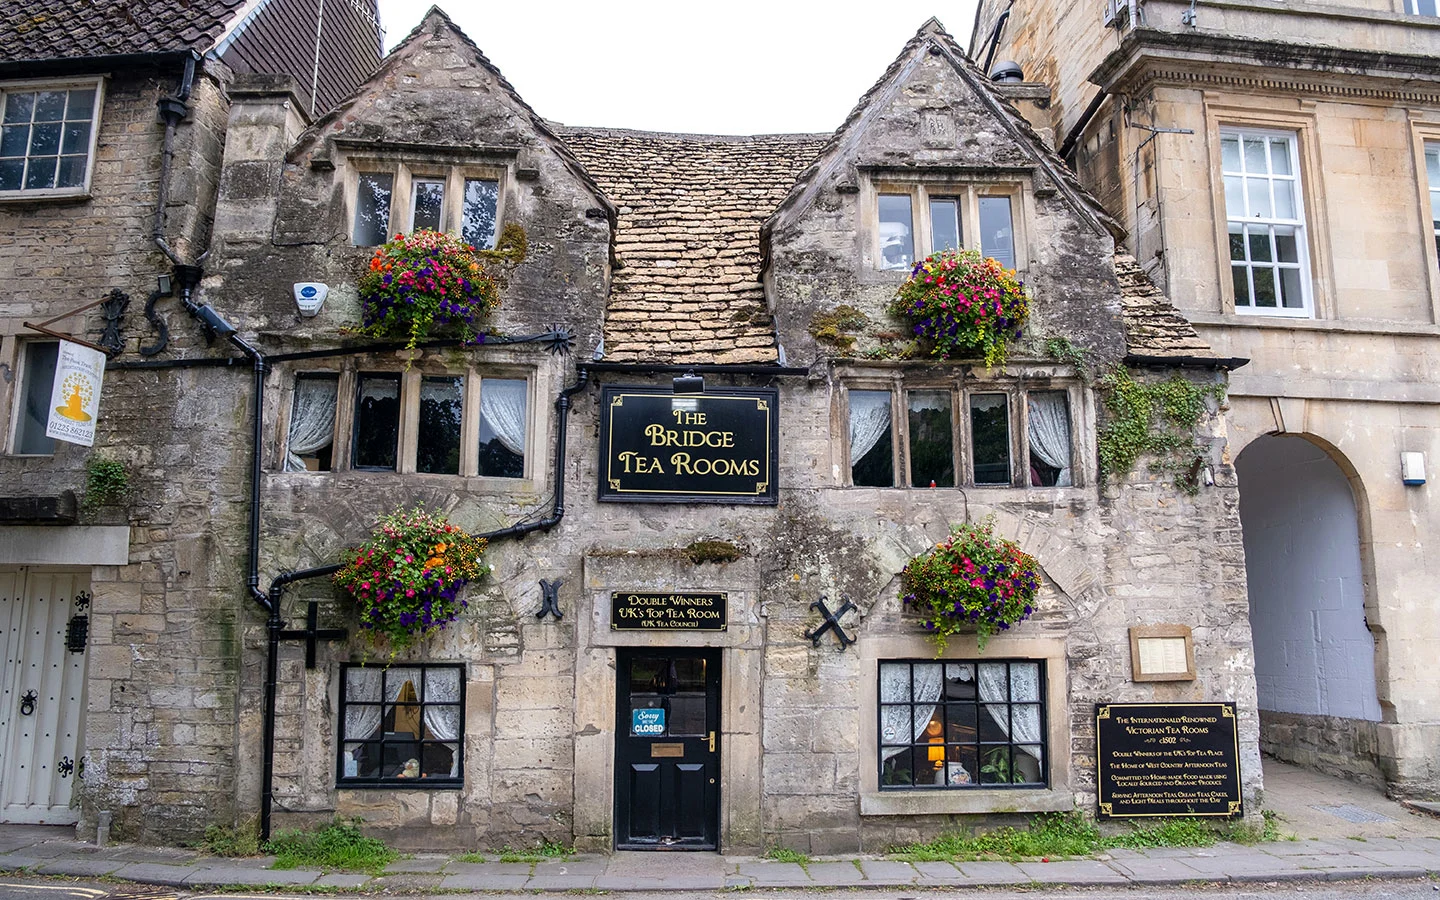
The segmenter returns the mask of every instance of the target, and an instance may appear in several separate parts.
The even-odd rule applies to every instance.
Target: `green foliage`
[[[130,497],[130,489],[128,471],[122,462],[93,454],[87,460],[85,468],[86,481],[82,504],[85,509],[92,510],[102,506],[122,504]]]
[[[1193,383],[1177,374],[1164,381],[1147,383],[1134,380],[1127,369],[1118,367],[1100,380],[1109,417],[1099,430],[1099,458],[1102,475],[1122,478],[1130,473],[1142,455],[1157,457],[1151,464],[1153,470],[1172,473],[1177,486],[1192,495],[1198,492],[1197,468],[1192,464],[1206,452],[1195,437],[1195,429],[1208,409],[1209,399],[1224,400],[1223,385]]]
[[[476,255],[482,260],[512,267],[524,261],[528,253],[528,235],[520,224],[513,222],[504,225],[493,249],[476,251]]]
[[[694,542],[686,547],[683,553],[696,565],[707,562],[720,563],[731,562],[741,558],[745,555],[744,549],[729,541],[717,540],[703,540]]]
[[[203,839],[197,848],[209,855],[223,857],[249,857],[259,855],[260,849],[258,819],[253,817],[234,828],[217,824],[207,826]]]
[[[982,355],[987,367],[1005,361],[1009,341],[1019,338],[1029,313],[1029,296],[1015,271],[974,251],[938,251],[915,265],[910,278],[898,290],[886,311],[907,323],[933,358],[962,359]]]
[[[502,849],[499,856],[499,861],[503,863],[530,863],[539,862],[549,859],[567,859],[575,853],[574,848],[553,840],[540,840],[534,848],[517,850],[507,846]]]
[[[805,853],[776,845],[769,848],[764,855],[766,859],[781,862],[794,863],[806,867],[811,861],[810,857]]]
[[[1108,835],[1077,812],[1046,814],[1034,817],[1027,828],[1004,827],[985,833],[948,833],[928,842],[905,845],[892,849],[891,855],[907,861],[958,861],[984,859],[1066,858],[1087,856],[1110,848],[1207,847],[1222,839],[1231,839],[1235,826],[1218,831],[1203,821],[1193,818],[1167,819],[1149,827],[1134,826],[1130,830]]]
[[[903,569],[900,599],[923,617],[922,624],[937,646],[937,654],[943,652],[949,636],[972,628],[978,631],[979,647],[982,651],[988,637],[1026,619],[1033,611],[1033,603],[1041,582],[1036,561],[1012,541],[994,536],[991,522],[953,526],[949,538],[931,550],[912,559]]]
[[[476,249],[448,233],[421,229],[409,234],[400,234],[376,249],[357,283],[363,313],[361,333],[376,337],[404,337],[410,350],[434,334],[451,334],[473,344],[484,340],[483,322],[499,301],[499,285],[486,270]]]
[[[1075,367],[1083,380],[1088,383],[1091,376],[1090,365],[1090,352],[1088,348],[1077,347],[1065,336],[1049,336],[1044,343],[1044,352],[1047,357],[1055,361],[1071,365]]]
[[[389,848],[381,840],[364,836],[359,829],[359,819],[347,821],[339,818],[320,831],[308,832],[295,829],[277,832],[265,845],[265,851],[276,856],[275,869],[313,868],[364,872],[377,876],[391,863],[400,858],[401,854]]]
[[[1286,839],[1280,830],[1278,814],[1271,810],[1261,810],[1262,822],[1259,826],[1252,825],[1242,820],[1227,824],[1223,834],[1225,840],[1240,844],[1249,845]],[[1291,835],[1288,840],[1296,840],[1295,836]]]
[[[863,328],[870,322],[866,315],[851,305],[840,305],[828,311],[818,311],[812,316],[809,332],[819,341],[832,345],[842,353],[849,351],[855,344],[856,338],[847,332]]]
[[[1009,747],[997,747],[984,754],[980,770],[981,774],[992,776],[989,783],[1024,783],[1026,780],[1023,773],[1013,767]]]

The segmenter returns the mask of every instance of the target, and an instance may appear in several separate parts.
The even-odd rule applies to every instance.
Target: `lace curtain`
[[[284,467],[284,471],[307,471],[301,455],[313,453],[333,443],[337,395],[337,381],[330,378],[301,378],[296,380]]]
[[[1056,482],[1056,486],[1069,486],[1073,484],[1071,465],[1071,445],[1066,396],[1065,392],[1033,392],[1028,395],[1029,429],[1029,440],[1031,451],[1047,465],[1060,470]]]
[[[487,427],[511,453],[523,456],[525,449],[525,422],[526,384],[525,380],[485,379],[481,382],[481,418],[482,428]]]
[[[882,728],[881,742],[909,744],[919,739],[934,716],[935,706],[940,696],[943,680],[941,663],[918,664],[880,664],[880,692]],[[908,746],[884,747],[881,757],[882,761],[908,749]],[[910,680],[913,669],[913,688]],[[915,706],[908,705],[913,698]],[[893,703],[906,705],[884,705]]]
[[[855,466],[890,431],[891,423],[890,394],[885,391],[849,391],[850,417],[850,464]]]
[[[1001,730],[1016,743],[1039,744],[1041,739],[1040,692],[1039,664],[1033,663],[1014,663],[1009,666],[1009,691],[1006,683],[1007,665],[1003,663],[981,663],[978,667],[978,692],[985,709]],[[1032,753],[1043,767],[1043,754],[1039,746],[1025,748]],[[1005,715],[1007,700],[1011,701],[1009,721]]]
[[[440,703],[453,705],[443,706],[429,705],[425,706],[424,723],[432,738],[444,741],[458,741],[460,717],[460,671],[452,669],[441,669],[428,671],[425,682],[425,699],[428,704]],[[457,745],[452,750],[450,777],[458,776],[460,757]]]

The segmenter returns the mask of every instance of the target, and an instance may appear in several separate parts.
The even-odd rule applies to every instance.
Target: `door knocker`
[[[37,692],[32,689],[26,692],[22,697],[20,703],[20,713],[23,717],[33,715],[38,697]]]

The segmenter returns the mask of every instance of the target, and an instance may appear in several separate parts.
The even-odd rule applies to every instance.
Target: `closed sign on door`
[[[638,709],[632,710],[632,734],[639,736],[659,736],[665,734],[665,711],[662,707],[654,709]]]

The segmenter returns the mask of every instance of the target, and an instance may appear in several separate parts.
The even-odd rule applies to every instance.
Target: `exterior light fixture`
[[[1425,463],[1425,453],[1417,451],[1401,452],[1401,471],[1403,484],[1410,486],[1417,486],[1426,484]]]
[[[673,393],[678,394],[698,394],[704,392],[704,382],[703,377],[697,375],[691,370],[673,379]]]
[[[314,317],[319,313],[328,294],[329,289],[327,284],[306,282],[307,283],[295,283],[293,287],[295,300],[300,315],[306,317]]]

